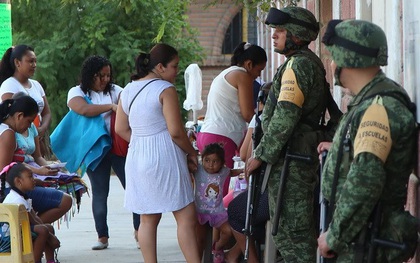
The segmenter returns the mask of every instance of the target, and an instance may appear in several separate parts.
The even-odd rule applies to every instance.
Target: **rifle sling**
[[[326,223],[327,229],[332,219],[332,217],[334,213],[335,207],[335,200],[338,182],[340,166],[341,162],[343,158],[343,154],[345,145],[345,143],[348,143],[348,137],[346,140],[346,136],[348,133],[348,126],[349,126],[354,114],[355,110],[354,110],[349,113],[349,117],[346,122],[344,128],[340,137],[340,141],[339,150],[337,154],[337,159],[336,164],[334,169],[334,173],[333,182],[331,188],[331,192],[329,202],[328,215],[327,213]],[[346,145],[346,151],[350,149],[347,149],[348,145]]]
[[[365,225],[358,234],[357,239],[354,245],[354,257],[353,261],[354,263],[358,263],[363,262],[363,260],[365,252],[365,243],[367,235],[367,226]]]

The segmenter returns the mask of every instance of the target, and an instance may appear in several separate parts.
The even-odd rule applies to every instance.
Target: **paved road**
[[[91,246],[97,239],[91,208],[91,197],[84,195],[81,203],[80,212],[75,214],[69,222],[68,228],[66,222],[61,222],[59,230],[55,222],[56,233],[61,242],[61,247],[58,254],[58,260],[62,263],[69,263],[73,262],[82,263],[108,262],[117,263],[125,263],[144,262],[141,252],[136,246],[133,236],[132,218],[130,213],[123,208],[124,191],[116,176],[111,176],[111,189],[108,200],[108,222],[110,234],[109,245],[108,249],[97,251],[91,250]],[[162,219],[158,228],[158,262],[167,262],[174,263],[185,262],[184,258],[177,243],[176,234],[176,226],[174,218],[171,212],[163,215]],[[89,186],[90,185],[87,175],[83,178]]]

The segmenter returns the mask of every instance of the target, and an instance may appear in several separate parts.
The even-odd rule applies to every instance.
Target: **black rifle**
[[[377,250],[378,246],[395,249],[401,250],[405,250],[409,247],[404,243],[399,243],[394,241],[382,239],[378,238],[381,223],[382,215],[382,205],[380,201],[379,201],[374,210],[367,225],[367,230],[369,234],[362,236],[361,244],[359,244],[360,250],[356,251],[356,254],[361,253],[358,258],[363,261],[363,253],[364,247],[368,246],[368,258],[367,263],[376,263],[376,258]],[[322,190],[320,193],[320,203],[321,207],[320,216],[320,233],[325,233],[328,229],[328,221],[327,219],[329,203],[322,195]],[[333,262],[334,259],[326,258],[319,256],[319,263],[326,263]],[[322,175],[322,168],[325,162],[326,152],[323,152],[322,154],[321,171]],[[331,253],[335,253],[332,250]]]
[[[246,244],[245,248],[244,259],[247,260],[249,253],[249,239],[253,232],[253,222],[255,217],[256,211],[256,207],[259,201],[260,193],[260,189],[262,184],[262,180],[265,172],[266,163],[262,163],[261,166],[250,174],[248,180],[247,207],[244,230],[243,228],[242,232],[246,235]],[[262,112],[258,110],[259,103],[263,101],[264,97],[264,91],[260,89],[257,100],[257,105],[255,118],[256,124],[252,136],[253,143],[251,148],[255,149],[260,142],[263,135],[261,124],[261,121],[259,117]]]
[[[285,187],[286,180],[288,175],[288,171],[289,165],[291,160],[297,160],[301,161],[310,162],[312,161],[312,158],[309,156],[291,153],[289,151],[289,147],[287,147],[285,158],[281,173],[279,186],[276,204],[277,204],[277,206],[274,217],[273,222],[272,234],[273,236],[277,235],[278,230],[279,222],[282,206],[283,198]]]
[[[379,232],[382,216],[382,205],[380,201],[379,201],[375,208],[372,221],[369,223],[370,231],[370,235],[368,255],[368,263],[376,263],[376,254],[378,246],[402,250],[405,250],[409,247],[404,243],[399,243],[394,241],[381,239],[378,238]]]
[[[320,173],[320,191],[319,195],[320,213],[320,234],[321,234],[327,231],[328,227],[327,217],[328,215],[328,206],[329,206],[328,202],[324,197],[322,194],[322,183],[321,185],[322,179],[322,172],[328,152],[324,150],[321,154]],[[327,263],[332,262],[332,259],[321,257],[323,256],[319,255],[319,263]]]

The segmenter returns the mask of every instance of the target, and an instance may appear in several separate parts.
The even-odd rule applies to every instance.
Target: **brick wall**
[[[206,108],[206,100],[210,85],[214,77],[218,75],[221,71],[230,65],[230,59],[231,55],[225,55],[221,54],[222,47],[225,33],[235,15],[241,10],[241,6],[236,5],[233,1],[224,1],[214,6],[205,8],[206,0],[196,0],[191,4],[187,13],[191,26],[199,31],[198,39],[205,51],[206,57],[203,63],[199,65],[202,72],[202,98],[204,106],[202,110],[198,111],[196,115],[204,115]]]

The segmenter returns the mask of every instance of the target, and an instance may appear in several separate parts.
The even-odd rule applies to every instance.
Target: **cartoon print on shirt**
[[[219,185],[214,183],[209,183],[211,184],[208,184],[205,191],[205,195],[207,198],[208,203],[209,205],[212,204],[214,205],[216,202],[219,195],[219,190],[220,192]]]

